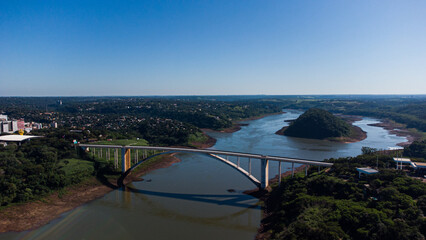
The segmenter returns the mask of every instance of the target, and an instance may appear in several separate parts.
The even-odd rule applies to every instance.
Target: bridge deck
[[[258,159],[264,159],[282,162],[290,162],[300,164],[310,165],[317,166],[330,167],[334,164],[320,161],[304,159],[283,157],[279,156],[269,156],[257,154],[245,153],[238,152],[217,150],[207,149],[192,149],[188,148],[166,147],[144,146],[131,146],[109,145],[85,144],[78,144],[82,147],[103,148],[118,148],[133,149],[150,150],[169,151],[173,151],[193,153],[202,153],[207,154],[222,155],[242,157]]]

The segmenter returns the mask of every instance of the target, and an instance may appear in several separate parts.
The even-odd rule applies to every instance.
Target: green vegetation
[[[109,142],[109,140],[98,141],[93,144],[106,145],[111,145],[132,146],[147,146],[149,142],[144,139],[138,139],[134,138],[136,139],[116,139],[112,140],[112,138]]]
[[[324,110],[313,108],[311,108],[301,115],[295,121],[290,124],[290,126],[283,131],[283,135],[289,136],[305,138],[322,139],[336,137],[347,137],[351,135],[352,131],[351,125],[343,120]]]
[[[209,138],[208,136],[203,133],[199,132],[198,132],[194,134],[190,134],[189,137],[188,141],[188,145],[192,147],[196,147],[197,144],[204,143],[208,142]]]
[[[98,131],[85,131],[78,133],[72,132],[68,129],[44,129],[35,133],[39,135],[44,135],[43,138],[34,139],[19,146],[15,144],[10,144],[5,147],[0,146],[0,206],[37,199],[53,191],[59,191],[67,186],[78,183],[87,178],[104,174],[117,174],[113,169],[112,162],[88,156],[82,151],[74,146],[73,140],[82,141],[86,138],[94,137],[93,133],[99,136]],[[147,143],[141,139],[140,143]]]
[[[45,139],[37,139],[21,147],[11,144],[5,148],[1,148],[0,153],[0,206],[16,202],[24,202],[30,200],[35,199],[52,191],[60,189],[68,184],[75,183],[74,174],[66,175],[60,166],[58,156],[65,156],[73,158],[78,157],[65,149],[60,148],[61,152],[50,144],[46,144]]]
[[[189,136],[201,131],[197,128],[192,125],[174,120],[168,119],[161,121],[157,119],[151,119],[142,122],[137,125],[137,131],[140,136],[148,141],[152,144],[159,145],[187,145],[189,140]]]
[[[65,179],[70,182],[65,183],[65,185],[68,185],[81,182],[84,179],[90,176],[94,176],[93,175],[95,169],[94,166],[94,162],[80,159],[71,158],[69,159],[63,159],[59,161],[58,165],[59,171],[63,171]]]
[[[355,96],[300,96],[295,99],[282,99],[283,108],[296,109],[320,108],[335,113],[339,113],[349,115],[357,115],[373,117],[383,119],[389,119],[399,123],[403,124],[408,128],[415,128],[423,132],[426,132],[426,103],[424,95],[414,96]]]
[[[407,176],[404,172],[383,168],[387,166],[392,168],[394,163],[389,156],[378,156],[371,154],[351,158],[329,159],[335,165],[328,171],[317,173],[311,170],[307,178],[301,173],[294,178],[288,177],[284,179],[281,185],[274,188],[266,202],[267,207],[271,214],[265,221],[266,227],[265,232],[270,232],[270,239],[423,239],[426,234],[426,221],[424,217],[426,213],[426,185],[420,181]],[[359,179],[356,167],[375,166],[377,163],[380,169],[380,173]]]
[[[411,157],[420,158],[426,159],[426,140],[421,140],[423,141],[415,141],[411,144],[408,146],[404,148],[404,155]]]

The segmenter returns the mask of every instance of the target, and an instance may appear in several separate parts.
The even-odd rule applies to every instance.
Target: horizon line
[[[354,94],[220,94],[202,95],[192,94],[184,95],[186,94],[180,95],[149,95],[20,95],[0,96],[0,98],[15,97],[211,97],[242,96],[426,96],[426,92],[421,94],[419,93],[414,94],[402,93],[384,93],[360,94],[356,93]]]

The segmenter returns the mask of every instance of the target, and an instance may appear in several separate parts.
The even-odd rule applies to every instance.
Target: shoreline
[[[115,178],[107,178],[104,180],[100,180],[95,177],[91,177],[78,184],[67,187],[63,190],[57,191],[36,201],[18,204],[7,207],[0,210],[0,233],[13,232],[20,232],[32,230],[41,227],[58,218],[63,214],[74,209],[104,196],[108,193],[118,188]],[[146,166],[142,166],[125,178],[124,185],[134,181],[141,181],[140,176],[144,175],[154,170],[168,167],[181,160],[172,154],[163,156]]]
[[[277,115],[285,113],[286,112],[280,111],[282,112],[279,112],[264,114],[257,116],[241,119],[233,122],[233,126],[224,129],[218,130],[217,130],[206,128],[200,129],[204,132],[215,132],[228,133],[232,133],[236,132],[240,130],[242,126],[246,126],[250,125],[246,123],[242,123],[240,122],[255,120],[263,118],[269,116]]]
[[[364,118],[361,116],[355,115],[351,115],[333,114],[338,117],[339,117],[349,124],[352,128],[353,132],[352,136],[346,137],[332,137],[321,139],[316,139],[319,140],[323,140],[335,142],[346,143],[353,143],[361,141],[367,138],[367,133],[360,128],[360,127],[353,125],[354,122],[362,120]],[[289,126],[285,126],[275,132],[275,134],[285,136],[284,132],[287,128]],[[296,120],[296,119],[292,120],[286,120],[289,122]],[[305,138],[308,139],[312,139],[310,138]]]
[[[260,199],[258,200],[262,201],[266,200],[266,197],[271,189],[271,185],[276,183],[279,181],[278,176],[278,174],[276,174],[273,178],[269,179],[269,185],[266,190],[261,190],[258,188],[247,190],[242,193],[249,195],[250,195],[254,197]],[[305,169],[306,165],[302,165],[300,166],[295,168],[294,170],[294,174],[296,174],[303,171]],[[285,172],[281,174],[281,178],[283,178],[291,175],[292,171],[290,169],[289,171],[285,171]]]
[[[419,133],[409,131],[404,125],[385,119],[378,119],[382,122],[372,124],[368,124],[368,126],[381,127],[393,134],[397,136],[404,137],[408,140],[406,142],[402,142],[397,144],[399,146],[404,147],[411,144],[413,142],[422,139],[422,135],[419,131]]]
[[[403,124],[397,123],[388,119],[382,119],[378,118],[376,119],[381,122],[377,123],[371,124],[367,124],[368,126],[381,127],[388,131],[391,134],[398,136],[407,138],[407,142],[400,142],[395,145],[403,147],[409,145],[414,141],[416,141],[422,139],[422,134],[419,132],[413,132],[408,130]],[[358,115],[349,115],[335,114],[347,121],[351,123],[362,120],[365,117]]]
[[[269,239],[269,223],[267,222],[272,213],[268,207],[268,201],[273,201],[273,196],[271,196],[271,186],[266,190],[260,191],[258,188],[250,190],[245,191],[242,193],[250,195],[259,199],[262,204],[262,215],[259,227],[255,236],[255,240],[264,240]],[[305,165],[302,165],[294,169],[296,170],[293,172],[296,174],[304,171]],[[278,173],[275,177],[269,180],[270,185],[274,184],[278,182]],[[292,174],[292,170],[285,172],[281,174],[281,178],[290,176]]]
[[[215,145],[217,140],[214,138],[205,133],[204,130],[202,130],[203,134],[208,138],[207,141],[203,142],[192,142],[189,144],[198,149],[204,149],[209,148]]]

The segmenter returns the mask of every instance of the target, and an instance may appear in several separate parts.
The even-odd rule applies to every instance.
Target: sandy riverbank
[[[414,141],[419,140],[421,140],[422,136],[423,135],[419,132],[411,131],[407,129],[404,125],[393,122],[394,121],[384,120],[380,120],[381,122],[373,124],[369,124],[369,126],[372,126],[381,127],[387,130],[392,134],[394,134],[398,136],[405,137],[407,138],[407,142],[398,143],[397,145],[403,147],[409,145]]]
[[[0,233],[13,231],[18,232],[34,229],[42,226],[59,217],[64,213],[103,196],[113,190],[118,188],[116,178],[112,178],[100,180],[93,177],[77,185],[67,187],[63,193],[57,192],[51,194],[40,200],[6,207],[0,210]],[[159,157],[153,161],[141,166],[133,172],[125,179],[124,183],[127,184],[133,181],[141,180],[140,176],[157,169],[168,167],[175,163],[181,161],[172,154]]]
[[[396,144],[399,146],[406,146],[410,144],[414,141],[419,140],[422,138],[422,134],[418,132],[412,130],[408,130],[403,124],[396,123],[387,119],[379,119],[380,123],[370,124],[367,125],[372,126],[381,127],[387,130],[392,134],[394,134],[398,136],[405,137],[407,138],[407,142],[403,142]],[[362,120],[363,118],[362,116],[352,115],[339,115],[339,117],[341,117],[347,121],[348,122],[353,123],[353,122]]]

